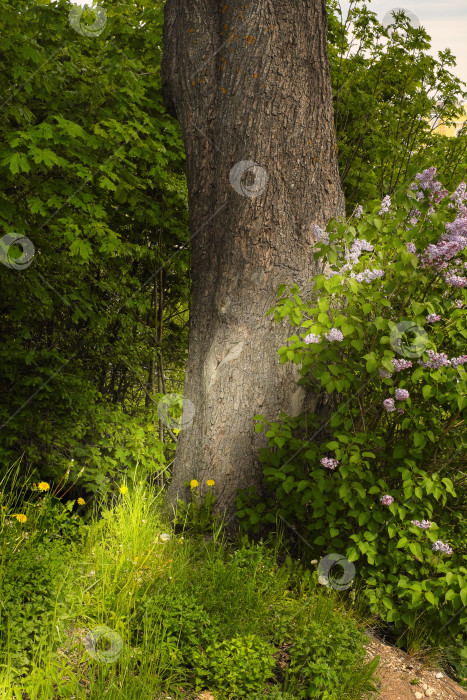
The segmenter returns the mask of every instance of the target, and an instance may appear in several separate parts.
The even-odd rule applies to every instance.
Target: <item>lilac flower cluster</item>
[[[303,339],[305,343],[311,344],[312,343],[319,343],[321,340],[320,336],[312,333],[310,333]]]
[[[361,205],[357,205],[353,213],[353,217],[360,219],[363,213],[363,206]]]
[[[390,398],[383,400],[383,405],[387,412],[391,412],[395,410],[394,399]]]
[[[456,367],[467,363],[467,355],[463,355],[449,359],[445,353],[437,353],[432,350],[427,350],[427,353],[430,359],[426,362],[421,361],[423,360],[418,360],[418,364],[425,368],[438,369],[443,366],[451,366]]]
[[[343,339],[343,335],[341,331],[336,328],[332,327],[325,335],[325,338],[329,341],[334,341],[341,342]]]
[[[403,389],[396,389],[395,392],[395,396],[396,400],[403,401],[407,400],[409,397],[409,393],[407,390]]]
[[[398,372],[403,370],[412,367],[412,362],[409,360],[402,359],[398,360],[399,359],[393,359],[392,362],[394,366],[395,371]]]
[[[426,368],[438,369],[443,366],[450,366],[451,362],[445,353],[437,353],[432,350],[427,350],[427,352],[429,359],[426,363],[421,360],[418,360],[418,364]]]
[[[392,361],[394,368],[394,372],[399,372],[405,369],[412,367],[412,361],[403,359],[397,360],[399,359],[393,359]],[[393,376],[393,373],[388,372],[385,368],[381,368],[379,373],[381,378],[389,378]]]
[[[382,200],[381,204],[381,208],[379,214],[379,216],[381,216],[389,211],[389,210],[391,206],[391,199],[389,195],[388,195]]]
[[[427,520],[422,520],[421,522],[417,520],[412,520],[411,523],[416,526],[422,529],[429,529],[431,526],[431,522]]]
[[[394,498],[390,495],[385,495],[380,498],[380,502],[384,505],[390,505],[394,502]]]
[[[441,316],[436,314],[430,314],[426,316],[426,319],[427,323],[433,323],[441,320]]]
[[[455,300],[455,303],[456,308],[462,308],[464,303],[465,302],[461,299]]]
[[[406,244],[407,252],[415,254],[416,252],[416,247],[414,243],[412,242],[410,242]]]
[[[326,244],[327,245],[329,245],[329,237],[327,232],[326,232],[316,224],[312,224],[312,231],[314,235],[317,240]]]
[[[440,551],[449,555],[451,555],[453,552],[452,548],[445,542],[439,540],[435,542],[434,542],[432,546],[432,551]]]
[[[462,288],[467,287],[467,278],[453,274],[449,274],[445,276],[445,282],[451,286]]]
[[[449,194],[447,190],[443,188],[443,186],[441,182],[435,179],[437,172],[437,168],[433,166],[420,173],[418,173],[415,178],[415,182],[411,184],[410,189],[416,191],[420,189],[425,192],[428,191],[430,201],[438,203]],[[421,197],[417,197],[417,199],[421,199]]]
[[[352,244],[350,249],[350,253],[346,256],[347,260],[353,262],[354,264],[358,263],[360,257],[363,251],[369,252],[373,252],[374,246],[364,239],[355,239]]]
[[[324,457],[320,461],[321,464],[325,467],[329,469],[333,470],[337,467],[338,463],[337,459]]]
[[[382,278],[384,275],[384,271],[377,269],[369,270],[371,269],[367,269],[357,274],[353,273],[350,274],[350,277],[355,277],[356,281],[360,283],[363,282],[369,283],[375,279]]]
[[[450,198],[452,201],[448,206],[449,208],[453,208],[457,207],[458,211],[462,209],[464,201],[467,197],[466,192],[466,182],[461,182],[456,189]]]
[[[325,338],[329,341],[334,341],[341,342],[343,339],[343,335],[341,331],[333,327],[325,334]],[[317,343],[321,342],[322,338],[316,334],[311,333],[303,338],[304,342],[308,344]]]

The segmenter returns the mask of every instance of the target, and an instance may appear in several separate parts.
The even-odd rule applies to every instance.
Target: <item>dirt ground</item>
[[[369,643],[367,649],[368,660],[379,654],[380,658],[377,674],[381,684],[379,700],[418,700],[429,698],[436,700],[467,700],[467,691],[449,678],[440,669],[427,668],[396,647],[387,644],[378,639],[369,632]]]

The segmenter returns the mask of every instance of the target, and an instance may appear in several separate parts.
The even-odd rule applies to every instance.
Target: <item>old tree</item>
[[[193,284],[188,357],[184,395],[194,406],[194,421],[180,433],[169,496],[186,498],[185,482],[196,477],[202,487],[208,478],[215,479],[218,505],[231,516],[237,489],[260,483],[261,472],[256,454],[266,438],[255,433],[253,416],[259,413],[274,420],[282,410],[297,415],[303,410],[306,395],[303,387],[297,387],[294,367],[279,364],[278,349],[283,344],[289,329],[265,314],[274,303],[280,283],[297,283],[305,296],[314,274],[312,225],[325,225],[330,218],[344,215],[344,201],[338,173],[327,43],[327,18],[325,0],[259,0],[251,4],[213,0],[166,0],[162,76],[165,107],[180,121],[185,145],[189,199]]]

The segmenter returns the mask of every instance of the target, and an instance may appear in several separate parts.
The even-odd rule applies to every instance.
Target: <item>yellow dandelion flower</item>
[[[27,521],[27,516],[23,514],[14,514],[13,517],[15,517],[18,521],[19,522],[23,523]]]
[[[120,493],[122,494],[126,494],[128,491],[128,487],[124,485],[120,487]]]
[[[208,479],[206,483],[207,483],[208,486],[213,486],[215,485],[215,481],[212,479]]]
[[[80,497],[80,498],[77,499],[78,504],[80,505],[84,505],[85,503],[84,499]]]
[[[190,488],[192,489],[196,488],[199,484],[199,482],[197,480],[193,479],[190,483]]]
[[[44,491],[46,491],[50,489],[50,485],[46,482],[39,482],[37,486],[38,486],[39,490]]]

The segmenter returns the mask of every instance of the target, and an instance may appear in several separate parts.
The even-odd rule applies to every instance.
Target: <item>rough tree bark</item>
[[[255,434],[253,416],[258,413],[274,420],[283,411],[296,415],[304,409],[305,389],[296,386],[296,366],[280,365],[277,351],[292,330],[264,315],[274,304],[279,283],[298,283],[306,299],[314,273],[312,224],[325,225],[330,218],[344,215],[344,202],[338,171],[327,47],[327,21],[325,0],[257,0],[253,3],[215,0],[166,0],[162,81],[166,108],[180,121],[186,150],[192,253],[192,303],[184,396],[194,404],[195,413],[192,425],[180,432],[169,495],[171,500],[188,495],[184,483],[195,477],[202,487],[209,477],[215,480],[219,508],[232,516],[237,489],[260,483],[261,472],[256,453],[267,442],[262,434]],[[243,161],[258,164],[241,175]]]

